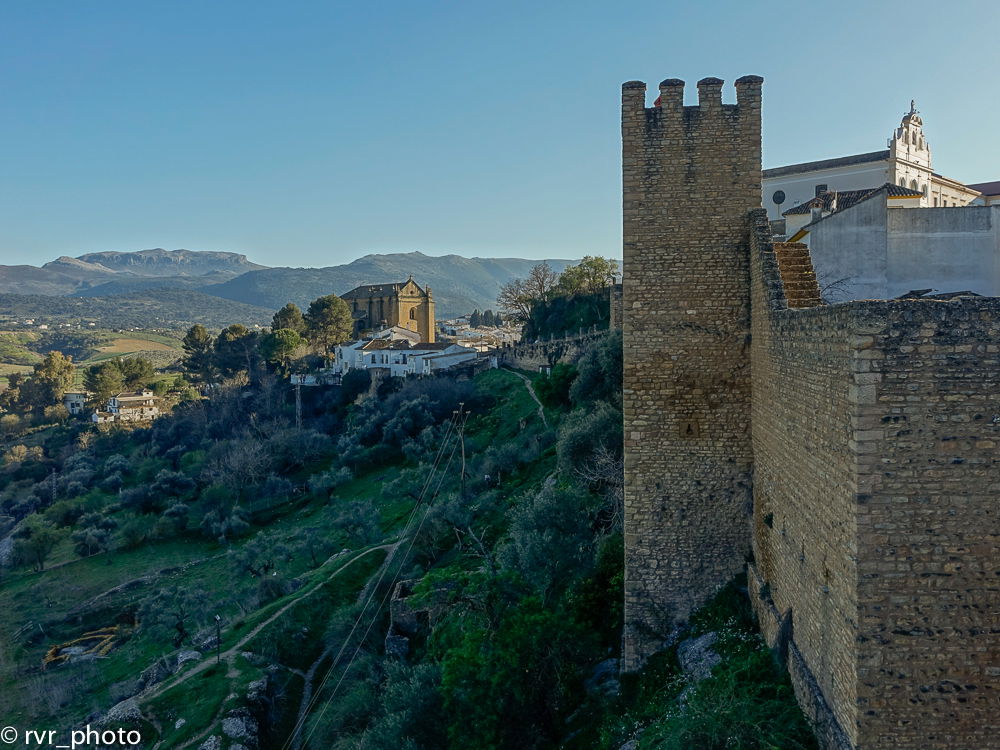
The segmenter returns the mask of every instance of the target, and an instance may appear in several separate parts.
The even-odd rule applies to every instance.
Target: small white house
[[[103,411],[98,411],[91,415],[91,422],[100,423],[112,421],[117,422],[134,422],[151,421],[157,418],[160,414],[157,404],[158,399],[150,389],[143,389],[139,391],[119,393],[108,400]]]
[[[63,404],[71,415],[77,415],[83,413],[87,400],[90,396],[89,392],[83,391],[66,391],[63,397]]]

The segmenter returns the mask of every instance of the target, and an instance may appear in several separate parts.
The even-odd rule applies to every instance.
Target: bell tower
[[[919,112],[915,107],[915,101],[911,100],[910,110],[902,117],[901,123],[888,141],[890,168],[889,180],[895,184],[924,192],[925,196],[929,194],[932,172],[931,151],[923,132],[923,123]]]

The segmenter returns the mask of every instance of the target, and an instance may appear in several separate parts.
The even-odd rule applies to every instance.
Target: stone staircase
[[[823,304],[820,295],[820,291],[807,246],[802,243],[775,243],[774,248],[788,308],[807,308]]]

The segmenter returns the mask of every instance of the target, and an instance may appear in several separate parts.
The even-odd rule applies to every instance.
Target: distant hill
[[[88,253],[75,259],[87,264],[96,265],[116,272],[142,276],[201,276],[223,272],[232,276],[250,271],[268,268],[249,261],[245,255],[228,252],[177,250],[170,251],[159,248],[134,252],[106,252]]]
[[[110,323],[111,327],[156,325],[147,316],[162,320],[175,313],[174,303],[189,299],[202,319],[198,322],[232,320],[256,313],[223,306],[216,315],[207,308],[212,297],[274,311],[291,300],[303,308],[315,298],[332,293],[342,294],[359,285],[405,281],[411,274],[419,285],[432,287],[438,318],[452,317],[478,310],[495,309],[499,287],[514,278],[525,277],[539,260],[512,258],[470,258],[454,255],[432,257],[419,252],[367,255],[347,264],[321,268],[271,268],[250,262],[242,253],[156,249],[133,252],[97,252],[74,257],[64,256],[41,266],[0,266],[0,301],[0,317],[11,311],[14,317],[39,317],[46,309],[54,314],[113,320],[127,308],[115,299],[122,296],[130,298],[129,314],[139,323]],[[54,302],[47,306],[14,299],[26,295],[93,299],[91,303]],[[179,307],[175,324],[190,321],[194,313]],[[554,270],[560,273],[572,260],[547,260]],[[13,314],[8,305],[33,312]],[[184,293],[201,292],[202,296],[182,297]]]
[[[87,293],[94,288],[113,281],[126,286],[107,288],[100,293],[116,293],[134,291],[127,287],[128,281],[140,279],[169,279],[172,286],[187,285],[186,279],[199,278],[201,285],[221,282],[249,271],[267,268],[249,261],[245,255],[226,252],[152,249],[134,252],[102,252],[85,254],[75,258],[64,256],[38,267],[28,265],[0,266],[0,293],[60,295]]]
[[[476,309],[497,309],[496,297],[501,285],[514,278],[525,277],[533,266],[543,261],[514,258],[467,258],[456,255],[432,257],[419,252],[390,254],[370,254],[344,265],[321,268],[271,268],[249,272],[220,284],[202,287],[203,292],[228,299],[276,309],[291,301],[303,307],[317,297],[331,293],[342,294],[359,285],[405,281],[411,273],[419,285],[431,287],[436,304],[436,314],[438,318],[458,316]],[[576,261],[570,260],[546,260],[557,273]]]
[[[88,297],[0,294],[0,324],[32,318],[36,324],[73,323],[94,323],[97,328],[155,328],[186,329],[197,322],[215,330],[234,323],[269,325],[273,310],[215,297],[196,291],[172,289],[152,289],[132,294],[100,297]]]

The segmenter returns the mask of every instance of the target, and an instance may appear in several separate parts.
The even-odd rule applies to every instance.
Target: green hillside
[[[88,721],[136,731],[148,747],[369,748],[613,748],[634,737],[645,747],[727,747],[704,739],[713,736],[758,738],[732,747],[812,748],[810,736],[786,682],[746,620],[748,609],[738,586],[692,623],[692,634],[717,631],[721,661],[710,679],[685,693],[697,713],[689,722],[670,710],[687,684],[674,651],[667,651],[639,676],[617,685],[617,670],[606,666],[620,648],[622,623],[621,338],[610,332],[574,363],[564,363],[550,376],[491,369],[472,380],[440,378],[371,381],[367,373],[353,372],[340,387],[301,389],[301,428],[290,387],[265,373],[214,389],[211,399],[186,402],[144,430],[99,429],[79,423],[3,438],[0,486],[0,581],[0,708],[12,726],[76,726]]]
[[[203,287],[203,291],[228,299],[278,308],[291,301],[303,307],[317,297],[332,293],[343,294],[359,285],[405,281],[411,274],[421,286],[430,286],[435,297],[437,318],[445,318],[467,314],[475,309],[496,308],[496,299],[500,286],[514,278],[525,277],[533,266],[542,261],[511,258],[467,258],[456,255],[434,257],[418,252],[407,253],[367,255],[345,265],[322,268],[273,268],[246,273],[225,283]],[[550,265],[557,273],[574,261],[564,260],[548,260]]]
[[[210,328],[221,328],[234,323],[269,325],[273,310],[266,307],[221,299],[200,292],[174,289],[149,289],[141,292],[118,296],[88,297],[0,294],[0,329],[9,329],[12,323],[34,318],[36,325],[66,323],[86,325],[93,322],[97,328],[119,329],[130,328],[164,328],[183,330],[197,323]]]

